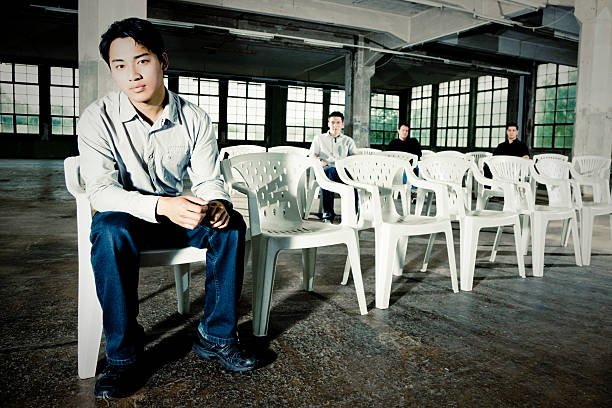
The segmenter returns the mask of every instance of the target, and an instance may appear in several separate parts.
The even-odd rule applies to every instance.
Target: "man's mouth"
[[[137,93],[141,92],[145,89],[145,85],[138,85],[140,86],[135,86],[130,88],[131,91]]]

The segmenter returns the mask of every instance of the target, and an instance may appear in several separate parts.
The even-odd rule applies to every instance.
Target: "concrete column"
[[[582,0],[575,2],[575,15],[580,24],[580,32],[576,116],[574,131],[573,155],[586,155],[590,154],[611,157],[612,153],[612,46],[612,0]]]
[[[112,91],[118,90],[111,77],[108,67],[100,56],[98,49],[101,34],[115,21],[131,17],[147,18],[147,0],[78,0],[78,44],[79,66],[79,111],[82,112],[90,103]]]
[[[383,56],[381,54],[358,48],[346,59],[345,90],[345,133],[353,137],[358,147],[369,147],[370,117],[370,96],[371,92],[370,81],[375,72],[375,63]],[[363,45],[363,39],[362,37],[357,40],[357,44]]]

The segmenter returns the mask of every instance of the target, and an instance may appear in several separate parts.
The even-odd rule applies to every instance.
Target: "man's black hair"
[[[146,20],[138,18],[128,18],[123,20],[114,22],[101,37],[99,48],[100,54],[110,68],[109,55],[110,44],[116,39],[129,37],[135,40],[135,42],[145,47],[155,54],[160,61],[164,61],[163,55],[165,48],[162,36],[152,23]]]
[[[517,123],[515,122],[508,122],[506,125],[506,130],[508,130],[510,126],[511,127],[516,127],[518,131],[519,128]]]
[[[409,122],[404,121],[400,121],[397,128],[398,130],[401,129],[402,126],[405,126],[409,128],[410,130],[410,127],[408,123]]]
[[[328,119],[332,117],[340,117],[343,123],[344,121],[344,117],[343,113],[342,113],[338,111],[333,111],[335,112],[331,112],[328,116]]]

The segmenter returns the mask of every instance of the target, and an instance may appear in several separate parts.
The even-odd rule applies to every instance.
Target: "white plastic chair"
[[[479,184],[494,187],[503,191],[504,207],[502,211],[488,210],[478,210],[472,211],[469,206],[461,203],[462,194],[458,184],[455,188],[455,196],[459,198],[456,203],[456,207],[459,212],[458,216],[460,223],[460,252],[461,256],[460,267],[461,290],[472,291],[479,232],[482,228],[512,226],[514,235],[516,255],[520,278],[525,278],[525,270],[521,234],[521,228],[519,214],[519,202],[512,185],[500,181],[496,181],[486,178],[475,163],[470,163],[472,175]]]
[[[454,292],[458,292],[458,285],[452,232],[449,215],[446,186],[418,179],[412,172],[412,167],[405,160],[379,155],[358,155],[348,157],[335,163],[342,181],[359,189],[361,194],[368,194],[371,204],[375,234],[376,308],[388,309],[392,279],[392,275],[400,275],[403,268],[408,236],[431,234],[435,232],[444,232],[446,237],[452,287]],[[393,198],[393,179],[404,171],[409,183],[418,187],[433,190],[438,204],[436,216],[432,217],[413,215],[398,215]]]
[[[415,208],[415,214],[421,214],[424,206],[426,207],[426,215],[429,215],[431,211],[433,196],[432,191],[420,190],[417,191],[416,203]],[[437,152],[431,152],[430,154],[422,156],[421,161],[417,164],[420,168],[420,162],[426,160],[433,158],[443,159],[450,158],[461,158],[470,157],[465,154],[461,152],[457,151],[449,150]],[[471,204],[471,196],[468,199]],[[471,189],[471,184],[468,184],[470,187]],[[421,179],[422,177],[421,173],[420,175]],[[472,160],[471,157],[468,159]],[[467,181],[471,183],[468,179]]]
[[[552,178],[568,180],[569,178],[569,174],[568,157],[564,155],[553,153],[546,153],[544,154],[538,154],[533,156],[533,163],[538,173],[544,176]],[[565,220],[563,230],[561,237],[561,246],[567,246],[569,234],[569,220]],[[557,189],[553,186],[549,186],[547,192],[548,196],[554,201],[559,200]],[[537,192],[535,179],[531,178],[530,182],[533,194],[537,197]]]
[[[592,176],[585,176],[578,171],[574,166],[570,167],[571,176],[578,185],[577,192],[575,196],[580,222],[580,234],[581,240],[582,260],[584,265],[590,265],[592,245],[592,241],[594,218],[601,215],[610,215],[610,220],[611,240],[612,238],[612,191],[608,191],[609,182],[603,174],[606,170],[609,175],[610,159],[602,161],[602,172],[595,171],[592,173],[601,175],[604,177]],[[598,192],[598,194],[593,194],[593,198],[599,197],[600,201],[583,201],[580,191],[582,185],[590,186],[593,190]],[[607,163],[607,171],[604,167]]]
[[[359,307],[361,314],[367,314],[367,308],[361,273],[358,236],[355,227],[357,221],[354,206],[354,191],[352,187],[329,181],[320,165],[318,160],[292,154],[267,152],[236,156],[221,163],[222,173],[232,184],[235,189],[246,194],[249,202],[249,218],[252,236],[254,285],[253,296],[253,333],[257,336],[265,336],[267,332],[271,298],[276,268],[275,265],[278,252],[283,249],[302,249],[303,273],[304,290],[313,291],[316,251],[317,247],[333,245],[342,243],[347,246]],[[303,220],[297,207],[297,192],[300,180],[308,167],[314,171],[316,182],[323,188],[341,194],[342,220],[340,225]],[[240,182],[232,175],[236,171],[244,181]]]
[[[78,281],[78,374],[81,379],[89,378],[95,375],[102,332],[102,311],[97,297],[93,271],[91,263],[91,243],[89,239],[92,216],[92,208],[87,198],[84,183],[80,176],[79,156],[65,158],[64,165],[66,186],[69,192],[75,197],[77,205],[78,257],[79,270]],[[190,304],[189,291],[189,263],[205,261],[206,257],[206,250],[192,247],[183,248],[142,251],[140,255],[140,267],[173,265],[178,302],[178,310],[180,314],[188,313]]]
[[[319,188],[315,181],[313,171],[307,170],[304,177],[303,186],[298,191],[298,195],[299,199],[297,203],[301,206],[302,219],[308,219],[309,217],[314,199],[319,193]],[[268,148],[268,152],[285,153],[292,153],[304,157],[309,157],[310,151],[306,148],[291,146],[276,146]]]
[[[424,180],[442,183],[453,186],[453,193],[457,193],[461,187],[461,207],[457,203],[458,199],[451,193],[449,204],[451,220],[459,221],[459,215],[464,214],[463,205],[469,206],[471,200],[469,187],[464,186],[464,180],[470,178],[471,174],[466,178],[466,174],[470,168],[472,158],[463,154],[459,155],[450,154],[442,155],[438,153],[427,157],[419,162],[420,175]],[[421,271],[426,272],[436,235],[434,232],[430,236]],[[417,197],[417,209],[419,199]],[[429,215],[429,208],[427,212]]]
[[[546,230],[548,222],[554,220],[564,220],[569,219],[573,239],[576,265],[582,265],[576,215],[572,201],[570,180],[556,179],[539,174],[534,166],[532,160],[519,157],[507,156],[493,156],[484,160],[490,169],[494,179],[508,182],[513,184],[516,190],[516,196],[519,201],[519,213],[529,218],[523,219],[522,245],[523,251],[527,252],[528,223],[531,222],[532,260],[533,276],[543,277]],[[528,174],[535,179],[536,183],[545,185],[548,191],[556,191],[549,198],[549,205],[535,205],[534,195],[530,184],[526,181]],[[491,256],[493,262],[501,237],[502,231],[499,227]]]
[[[221,149],[219,153],[217,164],[219,165],[222,160],[244,154],[253,153],[265,152],[267,149],[263,146],[249,144],[240,145],[228,146]],[[225,180],[228,193],[231,195],[232,189],[230,183]],[[234,174],[235,178],[239,175]]]
[[[609,184],[610,174],[611,159],[599,156],[589,155],[584,155],[582,156],[574,156],[571,163],[574,168],[574,172],[582,176],[580,184],[581,190],[585,187],[588,187],[592,192],[593,197],[592,202],[599,203],[605,201],[605,192],[608,188],[608,184],[601,183],[600,180],[606,180]]]

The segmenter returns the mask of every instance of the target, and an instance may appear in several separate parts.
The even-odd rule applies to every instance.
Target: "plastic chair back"
[[[373,148],[358,148],[355,153],[358,155],[378,155],[384,152],[381,150]]]
[[[255,199],[257,207],[257,219],[254,219],[255,212],[250,209],[251,218],[250,220],[252,237],[258,234],[263,230],[292,230],[302,225],[302,219],[298,205],[298,191],[301,179],[308,168],[313,168],[319,164],[316,160],[295,154],[285,153],[264,152],[244,154],[225,160],[221,163],[221,170],[224,176],[229,178],[231,184],[244,180],[245,187],[250,191],[249,204],[250,207]],[[234,178],[233,172],[239,173],[241,179]]]
[[[300,147],[292,146],[274,146],[269,148],[268,147],[268,152],[283,153],[290,153],[297,154],[301,155],[305,157],[308,157],[310,153],[309,149]]]
[[[424,179],[430,181],[438,181],[452,184],[463,189],[463,194],[449,194],[449,203],[452,213],[459,215],[464,213],[464,207],[465,209],[470,201],[468,195],[472,193],[469,188],[463,186],[463,181],[465,177],[469,172],[473,158],[464,155],[452,157],[451,154],[447,157],[437,154],[429,156],[419,163],[420,176]]]

